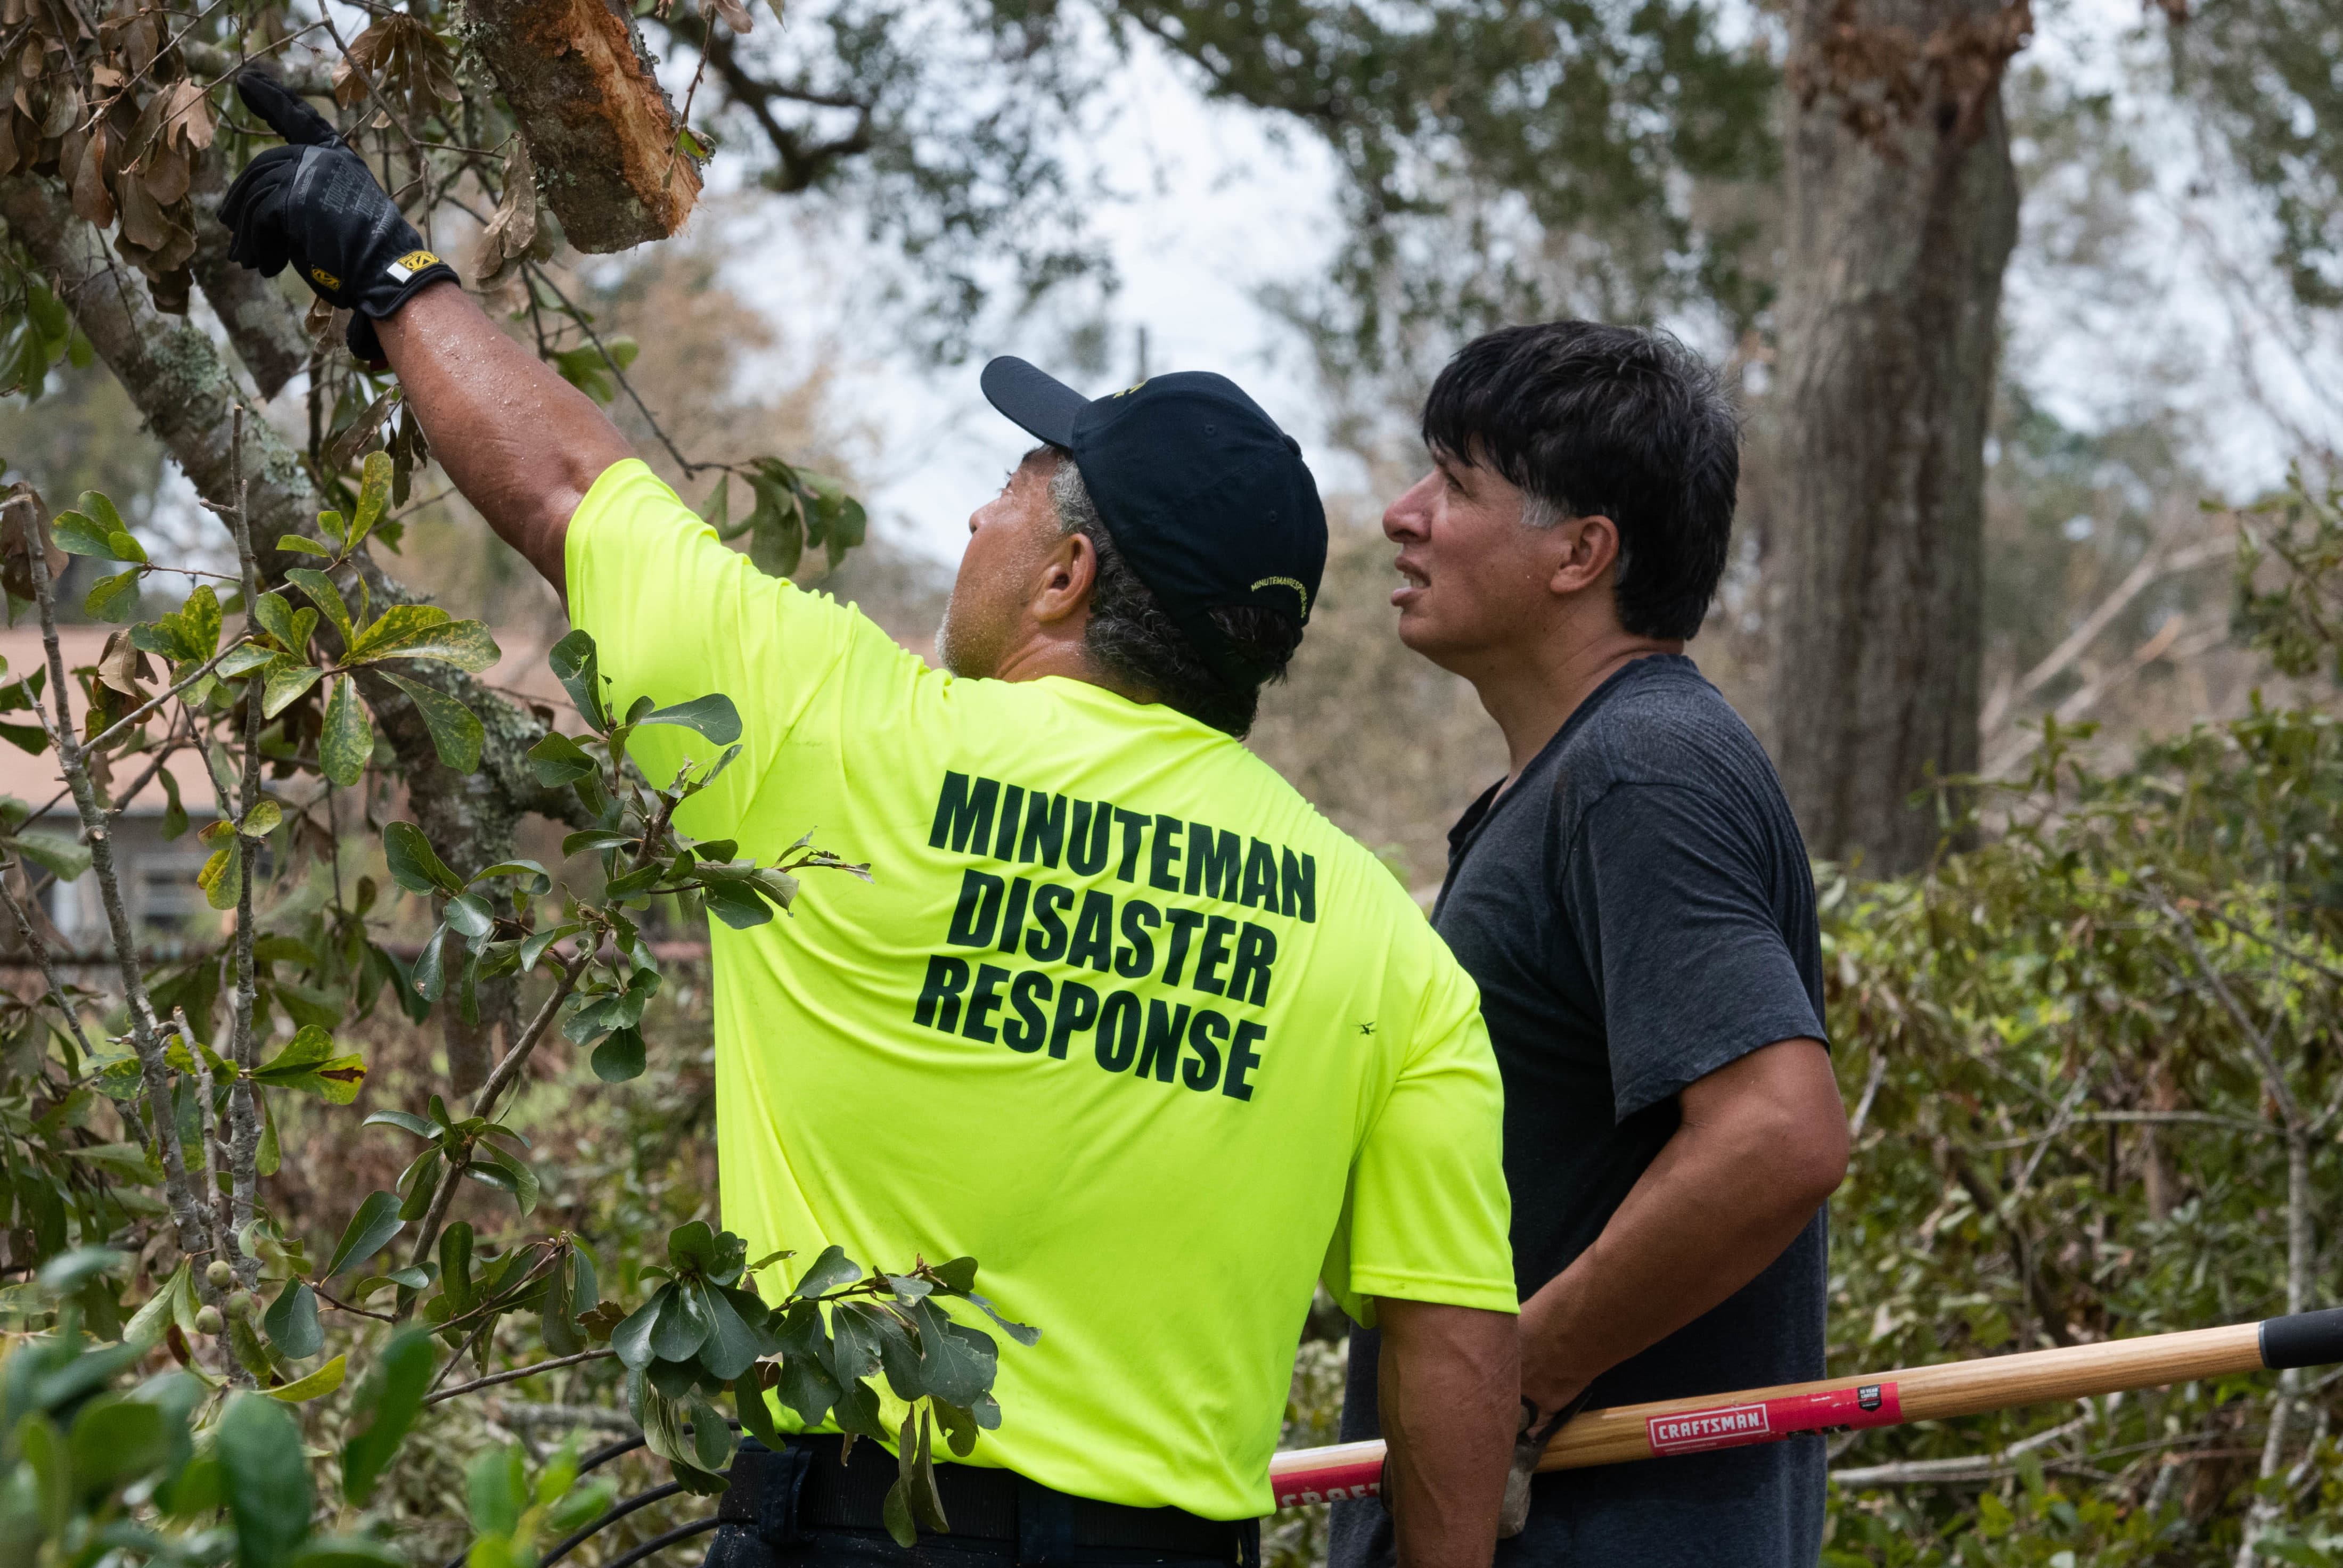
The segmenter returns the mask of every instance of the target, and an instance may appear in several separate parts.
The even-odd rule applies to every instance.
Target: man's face
[[[1523,522],[1524,493],[1493,469],[1443,453],[1432,471],[1393,502],[1383,517],[1383,532],[1400,548],[1395,563],[1403,582],[1390,597],[1400,611],[1398,633],[1404,645],[1448,668],[1470,663],[1476,653],[1510,645],[1550,624],[1554,610],[1554,578],[1564,528],[1532,529]]]
[[[1029,454],[1011,475],[1001,492],[970,516],[970,537],[937,637],[937,654],[944,668],[963,678],[995,676],[1004,654],[1014,645],[1037,584],[1037,572],[1062,534],[1047,489],[1057,458],[1045,447]]]

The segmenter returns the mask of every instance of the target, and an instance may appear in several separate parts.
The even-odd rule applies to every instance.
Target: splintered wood
[[[582,251],[606,254],[672,235],[682,226],[701,190],[698,166],[678,146],[680,125],[645,58],[632,26],[599,0],[478,0],[471,7],[469,36],[515,114],[538,173],[538,186],[570,244]]]

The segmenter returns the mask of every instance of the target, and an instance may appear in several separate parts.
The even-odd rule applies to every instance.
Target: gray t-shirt
[[[1504,1134],[1517,1285],[1526,1300],[1590,1245],[1678,1124],[1679,1091],[1750,1051],[1787,1038],[1824,1038],[1820,946],[1809,860],[1771,764],[1745,725],[1688,658],[1661,655],[1631,661],[1590,696],[1504,795],[1484,794],[1456,825],[1434,924],[1476,981],[1506,1090]],[[1824,1519],[1824,1444],[1811,1434],[1774,1444],[1541,1475],[1525,1533],[1498,1549],[1500,1568],[1599,1563],[1613,1568],[1807,1568],[1818,1559]],[[1827,1238],[1821,1211],[1779,1259],[1727,1302],[1595,1380],[1588,1403],[1604,1406],[1811,1380],[1823,1376]],[[1331,1568],[1365,1568],[1389,1560],[1389,1516],[1373,1502],[1337,1505]],[[1376,1436],[1373,1333],[1354,1335],[1342,1438]]]

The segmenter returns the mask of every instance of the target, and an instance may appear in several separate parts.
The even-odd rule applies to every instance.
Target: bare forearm
[[[1385,1499],[1394,1517],[1400,1568],[1485,1568],[1493,1553],[1499,1511],[1519,1410],[1518,1335],[1512,1314],[1386,1299],[1377,1303],[1383,1332],[1378,1372],[1382,1422],[1390,1453]]]
[[[437,462],[501,538],[519,551],[558,590],[566,590],[563,548],[568,519],[601,471],[632,454],[625,439],[591,400],[498,327],[459,287],[445,284],[420,291],[394,315],[377,321],[377,331]]]
[[[1587,1251],[1523,1304],[1523,1392],[1548,1414],[1564,1407],[1591,1379],[1709,1312],[1757,1276],[1795,1239],[1840,1178],[1845,1161],[1845,1118],[1822,1047],[1796,1040],[1769,1047],[1685,1091],[1684,1121]]]

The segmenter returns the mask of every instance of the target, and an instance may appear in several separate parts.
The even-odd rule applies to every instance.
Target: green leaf
[[[448,901],[442,914],[449,928],[467,939],[484,939],[493,932],[496,918],[492,906],[480,895],[466,892]]]
[[[316,1294],[307,1283],[297,1279],[288,1281],[263,1317],[262,1325],[271,1342],[289,1360],[302,1360],[317,1354],[322,1347],[323,1339]]]
[[[721,694],[710,694],[692,700],[655,709],[642,718],[639,723],[675,725],[690,729],[715,743],[723,746],[739,739],[743,729],[737,709],[730,699]]]
[[[663,1285],[643,1304],[611,1329],[610,1346],[620,1362],[632,1372],[647,1367],[655,1357],[650,1341],[669,1299],[679,1288],[671,1282]]]
[[[297,611],[280,591],[272,590],[261,595],[254,603],[251,618],[281,645],[284,651],[297,658],[300,656],[316,624],[317,614],[314,610]]]
[[[702,520],[714,529],[720,538],[729,539],[738,531],[731,528],[729,521],[729,489],[730,477],[729,473],[722,476],[701,515]]]
[[[997,1349],[990,1336],[947,1319],[931,1300],[922,1299],[912,1304],[911,1314],[920,1334],[921,1381],[936,1398],[968,1407],[990,1390],[997,1370]]]
[[[720,1287],[702,1286],[704,1301],[711,1323],[710,1332],[699,1352],[699,1363],[712,1375],[728,1382],[742,1375],[768,1348],[764,1339],[744,1317],[732,1294]],[[755,1315],[760,1320],[765,1314],[759,1303]]]
[[[100,1492],[158,1468],[170,1457],[173,1445],[165,1411],[158,1406],[108,1392],[89,1401],[75,1414],[68,1434],[65,1451],[74,1482],[85,1493]]]
[[[569,834],[563,839],[561,853],[566,858],[585,851],[598,851],[626,847],[637,841],[634,836],[610,829],[592,829]]]
[[[295,568],[286,571],[287,580],[302,589],[327,622],[334,627],[345,648],[353,640],[355,633],[347,602],[335,584],[324,572],[313,568]]]
[[[357,785],[374,752],[374,737],[369,717],[350,676],[337,673],[332,683],[319,739],[320,768],[331,782],[345,789]]]
[[[501,656],[499,650],[482,622],[453,620],[445,610],[431,606],[400,605],[389,608],[351,644],[345,655],[344,664],[356,665],[396,658],[427,658],[447,663],[473,674],[491,668]]]
[[[74,882],[91,869],[92,852],[72,837],[45,829],[33,829],[0,838],[0,844],[51,873],[61,882]]]
[[[745,1431],[769,1449],[779,1452],[784,1445],[759,1379],[753,1370],[732,1382],[731,1390],[736,1412]]]
[[[286,1403],[299,1403],[333,1392],[342,1385],[346,1372],[346,1356],[338,1354],[317,1370],[299,1379],[266,1392],[269,1397]]]
[[[568,737],[554,732],[548,734],[528,752],[535,777],[541,785],[555,787],[594,775],[598,769],[592,757]]]
[[[324,671],[317,667],[297,663],[287,658],[280,658],[270,666],[265,676],[262,704],[264,717],[273,719],[302,696],[323,677]],[[337,687],[348,678],[337,678]]]
[[[215,674],[223,679],[239,677],[256,668],[273,664],[284,656],[256,642],[247,642],[229,651],[215,668]]]
[[[639,1030],[629,1027],[614,1030],[598,1044],[591,1054],[589,1065],[596,1077],[603,1082],[616,1083],[628,1081],[641,1075],[647,1068],[647,1045]]]
[[[343,1489],[346,1501],[354,1506],[365,1507],[417,1413],[433,1372],[434,1357],[429,1329],[417,1325],[400,1331],[384,1349],[351,1402],[350,1418],[356,1430],[344,1447]]]
[[[841,1390],[827,1366],[828,1336],[823,1330],[820,1308],[809,1302],[797,1302],[784,1312],[778,1337],[782,1362],[781,1378],[776,1391],[783,1403],[798,1414],[807,1430],[817,1426],[840,1400]]]
[[[335,1536],[310,1540],[296,1550],[289,1568],[410,1568],[408,1557],[389,1545],[362,1537]]]
[[[264,797],[237,822],[237,831],[246,838],[262,839],[280,826],[284,816],[281,805],[273,799]]]
[[[437,1132],[436,1125],[424,1118],[403,1111],[387,1109],[373,1111],[364,1119],[360,1126],[385,1125],[396,1126],[423,1138],[436,1139]]]
[[[701,892],[709,912],[731,929],[745,930],[769,923],[774,917],[774,910],[754,889],[752,884],[743,881],[704,882]]]
[[[790,1292],[792,1299],[821,1296],[863,1278],[862,1268],[845,1254],[842,1247],[833,1244],[827,1247],[805,1271]]]
[[[347,1105],[355,1101],[367,1071],[362,1056],[353,1053],[336,1055],[332,1037],[323,1027],[307,1023],[281,1050],[252,1072],[255,1081],[266,1085],[317,1094],[332,1104]]]
[[[94,620],[115,624],[126,624],[136,619],[140,605],[139,586],[144,568],[136,568],[118,575],[102,578],[92,587],[84,601],[84,612]]]
[[[346,549],[354,550],[376,527],[383,516],[389,498],[396,466],[389,453],[378,450],[367,454],[362,467],[360,490],[353,520],[346,543]]]
[[[51,522],[52,539],[66,554],[139,565],[148,559],[146,552],[122,526],[117,516],[109,523],[106,518],[89,516],[77,509],[59,513]],[[85,506],[96,495],[90,491],[84,496]],[[105,508],[109,515],[114,511],[109,502]]]
[[[297,1423],[280,1402],[246,1393],[232,1399],[215,1430],[214,1445],[224,1470],[229,1513],[236,1526],[238,1568],[288,1568],[294,1548],[308,1533],[313,1504],[311,1480]]]
[[[321,1277],[329,1280],[341,1274],[347,1267],[371,1258],[405,1227],[397,1215],[399,1199],[392,1192],[377,1191],[368,1195],[353,1216]]]
[[[436,890],[451,897],[463,892],[464,883],[439,858],[421,830],[412,823],[395,820],[384,829],[384,843],[389,871],[401,887],[411,892],[428,895]]]
[[[241,840],[230,836],[223,846],[213,852],[196,874],[197,886],[205,892],[208,907],[222,911],[236,909],[239,901],[242,883]]]
[[[451,771],[465,776],[478,769],[486,734],[481,719],[460,700],[386,669],[382,674],[409,698],[423,718],[440,762]]]
[[[447,928],[441,924],[435,927],[408,973],[408,983],[415,994],[427,1002],[437,1002],[444,994],[446,987],[445,957],[444,949]]]
[[[712,1313],[706,1298],[704,1286],[695,1279],[679,1282],[653,1329],[650,1343],[655,1356],[661,1360],[680,1362],[693,1358],[713,1330]]]
[[[603,699],[594,639],[582,629],[574,629],[558,641],[548,652],[548,666],[570,697],[574,705],[597,733],[607,733],[611,724]]]
[[[287,533],[279,536],[276,543],[276,548],[280,551],[290,551],[332,559],[335,552],[326,546],[297,533]]]
[[[513,1195],[521,1215],[532,1212],[540,1196],[540,1181],[529,1165],[503,1150],[483,1143],[478,1147],[475,1162],[467,1169],[466,1175]]]

